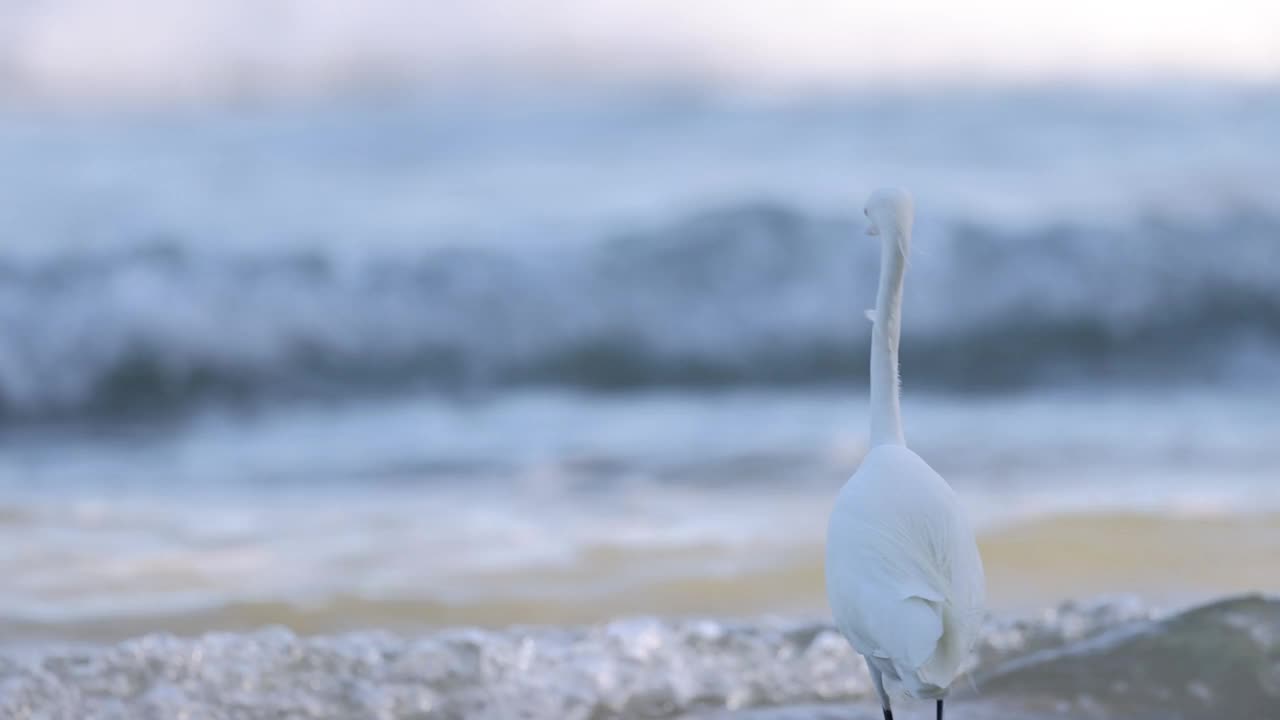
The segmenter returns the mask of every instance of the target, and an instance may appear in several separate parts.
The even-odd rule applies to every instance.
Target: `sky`
[[[0,98],[186,100],[238,95],[311,95],[371,87],[456,91],[529,85],[688,83],[752,91],[790,91],[887,82],[1035,82],[1049,80],[1116,81],[1189,76],[1249,82],[1280,81],[1280,3],[1272,0],[1075,0],[1071,2],[1000,0],[859,2],[848,0],[280,0],[3,0],[0,4]]]

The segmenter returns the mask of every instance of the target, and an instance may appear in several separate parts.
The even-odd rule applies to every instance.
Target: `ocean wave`
[[[864,664],[828,624],[801,620],[722,621],[638,618],[585,627],[444,630],[418,639],[371,632],[304,638],[284,629],[184,638],[156,634],[108,647],[33,650],[0,655],[0,713],[6,717],[83,718],[212,716],[258,717],[573,718],[665,718],[753,711],[751,717],[819,717],[821,711],[797,715],[788,708],[854,703],[870,711],[874,699]],[[1243,595],[1166,617],[1127,598],[1067,604],[1027,621],[990,621],[970,669],[971,684],[955,691],[956,716],[1135,718],[1259,717],[1280,698],[1274,660],[1280,648],[1280,600]],[[1017,710],[996,715],[976,711],[996,707]]]
[[[710,211],[584,246],[427,250],[416,254],[236,253],[162,242],[88,254],[0,259],[0,415],[13,419],[119,415],[187,407],[210,399],[225,402],[399,391],[408,385],[452,391],[535,384],[611,389],[669,385],[706,386],[860,382],[866,373],[868,332],[861,311],[873,302],[878,249],[851,219],[818,217],[773,204],[755,204]],[[1019,232],[959,222],[923,223],[907,288],[903,366],[909,386],[951,390],[1004,389],[1075,380],[1149,383],[1250,378],[1275,372],[1280,333],[1280,217],[1246,206],[1196,221],[1155,215],[1121,225],[1050,224]]]
[[[1204,606],[1157,621],[1123,624],[1082,640],[1012,658],[978,675],[978,686],[993,694],[1012,693],[1061,706],[1064,696],[1074,711],[1091,717],[1160,718],[1260,717],[1272,711],[1280,697],[1280,668],[1275,661],[1280,654],[1280,601],[1257,596],[1245,596]]]

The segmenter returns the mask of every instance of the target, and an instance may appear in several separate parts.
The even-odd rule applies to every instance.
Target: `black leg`
[[[936,711],[937,720],[943,720],[943,700],[938,698],[937,703],[937,713]]]
[[[882,672],[873,664],[868,662],[869,672],[883,709],[884,720],[893,720],[893,716],[890,704],[890,699],[884,688]]]

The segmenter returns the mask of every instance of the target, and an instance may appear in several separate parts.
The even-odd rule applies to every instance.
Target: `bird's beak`
[[[867,236],[879,236],[879,231],[878,226],[873,223],[868,226],[866,232]]]

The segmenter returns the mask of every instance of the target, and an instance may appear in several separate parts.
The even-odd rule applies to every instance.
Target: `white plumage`
[[[978,638],[985,592],[984,574],[975,538],[950,485],[905,444],[900,421],[898,363],[902,285],[910,246],[913,209],[910,197],[901,190],[882,190],[872,194],[865,211],[871,223],[867,233],[881,236],[882,252],[880,282],[876,308],[868,313],[873,322],[871,368],[871,448],[860,467],[839,492],[829,523],[826,558],[827,594],[837,627],[867,662],[887,718],[893,718],[884,679],[900,686],[910,697],[938,699],[937,714],[942,717],[942,700]]]

